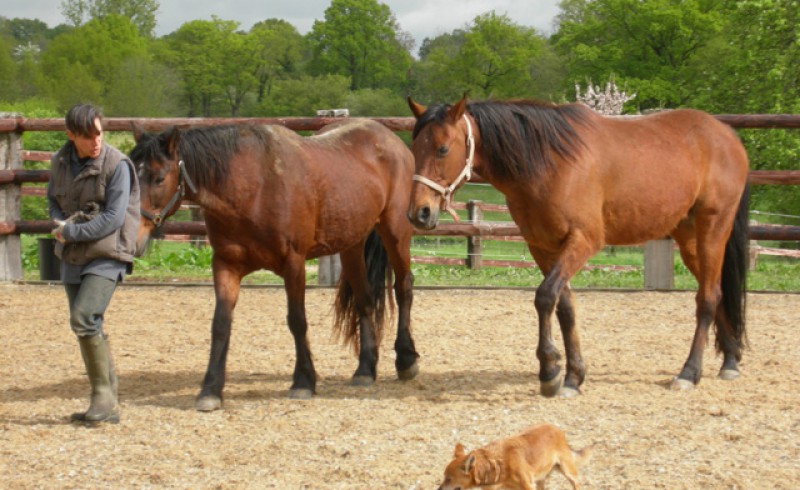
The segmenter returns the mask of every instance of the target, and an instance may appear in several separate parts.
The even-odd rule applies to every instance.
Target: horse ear
[[[137,142],[138,143],[145,132],[143,127],[139,124],[135,122],[131,122],[131,126],[133,135],[135,142]]]
[[[457,443],[455,447],[454,453],[454,457],[457,458],[462,456],[465,454],[465,450],[464,446],[460,443]]]
[[[416,119],[418,119],[426,112],[426,107],[423,106],[414,101],[410,95],[407,98],[408,105]]]
[[[180,129],[177,127],[172,127],[169,132],[166,138],[166,145],[167,151],[170,156],[175,156],[177,153],[178,146],[180,139]]]
[[[450,107],[448,114],[450,118],[454,123],[461,119],[465,112],[466,108],[467,99],[467,95],[465,92],[462,97],[457,103]]]

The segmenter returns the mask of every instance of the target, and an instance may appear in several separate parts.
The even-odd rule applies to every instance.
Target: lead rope
[[[441,185],[428,178],[418,174],[415,174],[412,179],[428,186],[440,193],[443,198],[443,204],[441,209],[450,213],[457,224],[460,220],[455,210],[451,206],[451,199],[454,192],[462,181],[469,181],[471,178],[475,146],[471,124],[469,119],[465,113],[463,116],[467,127],[467,140],[468,156],[466,160],[465,166],[462,171],[451,185],[447,187]]]

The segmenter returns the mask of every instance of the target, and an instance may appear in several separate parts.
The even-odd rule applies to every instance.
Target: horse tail
[[[735,340],[739,348],[747,346],[746,329],[746,278],[749,256],[748,251],[749,185],[746,185],[741,198],[731,234],[726,244],[721,281],[721,287],[722,293],[721,304],[728,321],[723,323],[722,327],[717,321],[717,328],[728,328],[727,336],[716,335],[716,348],[718,352],[722,352],[722,342],[725,337]]]
[[[386,297],[387,285],[391,271],[388,255],[376,230],[373,230],[366,239],[364,250],[368,287],[372,309],[371,322],[373,326],[376,345],[380,345],[382,341],[386,312]],[[353,345],[354,352],[358,353],[360,325],[359,316],[352,288],[342,275],[339,282],[335,306],[335,315],[334,324],[340,338],[343,338],[345,344]]]

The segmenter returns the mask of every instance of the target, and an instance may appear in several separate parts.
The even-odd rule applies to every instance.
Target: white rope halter
[[[463,117],[467,127],[467,140],[466,142],[468,154],[464,168],[451,185],[446,187],[428,178],[418,174],[413,175],[413,180],[424,184],[440,193],[443,199],[442,210],[447,211],[453,216],[457,223],[459,219],[457,215],[450,207],[452,195],[456,189],[461,185],[462,181],[469,181],[471,177],[475,147],[471,124],[469,119],[465,113]]]

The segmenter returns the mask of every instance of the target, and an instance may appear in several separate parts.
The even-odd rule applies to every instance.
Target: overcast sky
[[[557,6],[558,0],[382,0],[395,15],[402,29],[414,37],[417,49],[426,37],[434,37],[465,26],[478,15],[493,10],[499,14],[506,14],[519,25],[534,27],[542,33],[551,33],[552,21],[558,10]],[[330,0],[161,0],[157,18],[156,34],[160,36],[174,31],[189,20],[210,20],[213,14],[224,20],[234,20],[239,22],[242,29],[247,30],[256,22],[270,18],[278,18],[291,22],[303,35],[310,30],[315,20],[324,20],[324,10],[330,5]],[[0,16],[40,19],[52,27],[65,22],[61,12],[61,0],[0,0]]]

